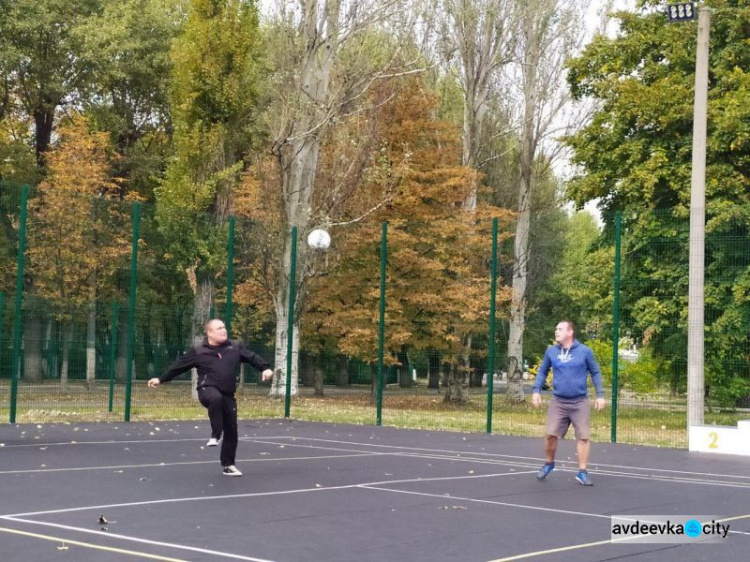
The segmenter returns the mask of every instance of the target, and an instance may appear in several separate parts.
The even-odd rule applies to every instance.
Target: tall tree
[[[367,122],[375,125],[370,132],[379,145],[356,196],[341,207],[342,218],[357,219],[383,199],[383,191],[389,192],[388,203],[360,222],[336,229],[336,245],[327,258],[336,263],[325,275],[311,281],[305,333],[314,331],[335,341],[340,352],[373,363],[377,356],[377,322],[379,267],[378,247],[382,221],[389,221],[388,249],[389,257],[387,297],[388,304],[386,345],[391,362],[395,362],[404,345],[413,350],[431,349],[442,353],[450,367],[445,392],[446,402],[461,403],[468,399],[469,364],[464,357],[462,335],[485,327],[489,305],[489,277],[486,258],[489,247],[491,216],[510,218],[507,212],[480,204],[472,214],[459,211],[466,196],[476,185],[476,171],[461,165],[462,144],[459,127],[433,118],[437,100],[420,78],[410,78],[394,89],[392,99]]]
[[[658,2],[649,0],[640,3],[641,11],[616,13],[620,29],[616,37],[598,36],[570,65],[569,83],[575,97],[593,97],[600,105],[590,124],[567,140],[581,172],[570,185],[569,192],[579,206],[598,197],[603,210],[623,212],[623,285],[634,288],[623,300],[623,322],[636,342],[649,344],[655,356],[673,364],[671,385],[678,390],[685,385],[685,369],[679,358],[686,355],[687,250],[690,185],[696,26],[668,24]],[[750,3],[746,0],[711,0],[705,4],[715,9],[711,33],[708,114],[706,216],[706,379],[712,393],[728,404],[747,394],[750,367],[742,355],[750,348],[747,336],[750,331],[747,246],[750,211],[750,147],[748,143],[750,115],[750,48],[748,42],[750,23]],[[615,213],[603,214],[610,225]]]
[[[163,175],[171,139],[172,128],[168,100],[168,91],[172,75],[171,44],[184,25],[186,0],[103,0],[103,9],[94,17],[90,18],[82,28],[84,36],[84,56],[92,65],[92,80],[83,93],[81,102],[87,115],[98,128],[110,132],[116,149],[121,157],[115,163],[114,174],[123,180],[120,184],[123,192],[135,191],[148,200],[153,200],[155,184]]]
[[[84,25],[101,8],[102,0],[1,0],[0,11],[4,16],[0,19],[0,73],[5,91],[15,94],[26,112],[34,121],[34,144],[38,164],[41,168],[44,163],[44,154],[49,148],[59,107],[76,102],[79,92],[91,77],[91,63],[83,55],[84,36],[81,32]]]
[[[517,210],[518,215],[514,245],[514,262],[508,345],[508,384],[507,399],[512,402],[524,401],[522,376],[524,365],[523,340],[526,317],[528,266],[532,247],[530,243],[531,205],[535,184],[540,176],[540,165],[550,161],[550,153],[543,159],[538,158],[543,143],[556,127],[568,100],[564,87],[565,63],[581,36],[580,25],[584,0],[531,0],[521,3],[518,29],[516,74],[520,77],[521,87],[519,98],[521,108],[519,132],[519,178]]]
[[[48,154],[48,177],[39,185],[39,195],[30,202],[30,223],[34,225],[29,231],[29,271],[35,278],[34,297],[42,300],[54,313],[54,319],[62,325],[63,355],[61,374],[62,386],[67,383],[69,367],[68,357],[76,318],[85,318],[87,326],[86,381],[94,381],[96,360],[93,329],[95,325],[95,304],[103,289],[111,287],[111,278],[128,253],[127,230],[114,228],[122,219],[120,208],[105,201],[117,197],[117,184],[109,176],[111,148],[107,133],[91,132],[84,117],[75,116],[59,128],[57,144]],[[41,376],[41,372],[32,361],[26,372],[30,380]]]
[[[170,95],[175,131],[174,136],[175,156],[157,193],[157,217],[176,264],[187,275],[195,294],[193,317],[193,337],[199,337],[215,300],[217,278],[226,266],[226,221],[232,209],[235,192],[246,164],[244,157],[257,134],[252,117],[257,107],[261,88],[261,70],[260,55],[262,47],[255,2],[251,0],[194,0],[190,6],[184,33],[175,41],[172,54],[174,71]]]
[[[271,51],[276,78],[270,114],[271,121],[272,151],[276,159],[282,197],[279,211],[283,233],[296,226],[303,239],[315,225],[314,199],[321,146],[327,131],[347,114],[356,110],[363,95],[372,84],[397,68],[403,69],[403,56],[398,39],[388,32],[397,28],[398,18],[406,14],[406,4],[400,0],[375,1],[331,0],[290,1],[283,0],[278,3],[273,26],[278,42]],[[286,370],[287,330],[291,288],[291,249],[287,235],[284,240],[282,265],[279,269],[273,301],[276,318],[276,339],[275,364],[283,375]],[[299,320],[306,296],[307,264],[309,255],[305,244],[298,246],[298,270],[293,347],[293,357],[299,357]],[[283,376],[274,379],[271,394],[284,395]],[[291,369],[292,395],[297,393],[297,360]]]
[[[513,33],[513,3],[502,0],[441,0],[436,12],[442,15],[440,23],[440,41],[444,55],[458,79],[463,97],[462,142],[462,165],[477,169],[481,163],[482,145],[480,141],[499,70],[511,61]],[[475,185],[462,206],[467,210],[473,210],[477,203],[477,186]],[[500,131],[490,131],[489,135],[495,135]]]

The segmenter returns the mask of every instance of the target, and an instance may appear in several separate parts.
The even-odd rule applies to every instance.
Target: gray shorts
[[[565,436],[571,423],[574,427],[576,439],[589,439],[590,435],[590,405],[588,397],[584,397],[576,400],[569,401],[553,396],[549,404],[546,431],[547,435],[554,435],[561,439]]]

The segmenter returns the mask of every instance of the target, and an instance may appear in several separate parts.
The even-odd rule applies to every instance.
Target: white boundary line
[[[30,473],[78,472],[83,471],[110,470],[119,470],[145,468],[149,468],[211,464],[217,464],[217,459],[207,461],[184,461],[152,463],[129,465],[115,465],[84,467],[72,467],[27,469],[7,471],[0,471],[0,475],[8,475]],[[336,455],[293,457],[261,458],[246,459],[236,462],[239,463],[286,461],[313,460],[333,459],[342,458],[384,456],[388,453],[370,452],[363,452],[346,455]]]
[[[107,445],[132,444],[153,444],[204,441],[206,441],[206,437],[197,437],[193,438],[145,439],[112,440],[92,441],[78,441],[74,440],[61,442],[40,442],[8,445],[7,442],[3,447],[4,449],[21,448],[33,448],[57,446]],[[259,437],[252,437],[244,436],[239,438],[240,440],[249,441],[257,439],[286,439],[291,436],[286,435],[281,436]],[[159,432],[160,435],[166,435],[170,432]]]
[[[0,532],[49,541],[54,542],[61,543],[58,549],[67,549],[67,545],[70,545],[120,554],[155,560],[159,560],[165,562],[188,562],[184,560],[142,552],[129,550],[83,542],[59,537],[28,532],[10,528],[0,527]]]
[[[286,436],[272,438],[277,439],[306,440],[351,445],[371,447],[391,449],[405,449],[411,451],[420,451],[430,453],[442,453],[462,455],[470,455],[518,459],[535,463],[544,461],[542,457],[532,457],[494,453],[437,449],[390,445],[383,445],[379,444],[317,438],[293,436],[285,435]],[[698,476],[705,476],[722,477],[736,479],[742,479],[750,481],[750,475],[746,476],[717,473],[691,472],[687,471],[625,465],[598,463],[591,463],[589,465],[613,468],[619,468],[643,471],[647,471],[682,474],[688,474]],[[569,462],[573,463],[576,461],[557,461],[563,463]]]
[[[365,484],[357,487],[371,490],[375,490],[409,495],[413,495],[455,501],[460,501],[525,509],[529,510],[568,515],[584,516],[611,520],[611,516],[593,513],[565,510],[505,502],[490,500],[457,496],[448,496],[437,494],[386,488],[376,485]]]
[[[603,470],[593,470],[597,474],[625,478],[682,484],[686,483],[698,485],[750,489],[750,483],[740,482],[736,483],[702,479],[662,475],[651,475]],[[459,453],[452,453],[460,456],[450,456],[450,454],[426,454],[402,452],[384,453],[394,456],[410,457],[423,459],[446,460],[460,462],[465,462],[503,466],[530,468],[537,465],[528,463],[488,458],[473,458],[471,454]],[[294,443],[275,443],[268,441],[261,441],[262,443],[304,448],[341,451],[350,451],[365,452],[354,449],[348,449],[321,447]],[[577,468],[556,467],[557,471],[576,473]]]
[[[36,521],[12,517],[2,517],[4,520],[65,530],[134,542],[147,545],[165,547],[203,554],[252,562],[273,562],[269,560],[246,556],[220,551],[206,549],[173,543],[138,538],[114,533],[98,531],[76,527],[47,522]],[[59,539],[65,542],[72,542],[66,539]]]
[[[379,481],[367,483],[360,483],[337,486],[309,488],[263,492],[209,496],[202,496],[177,498],[88,506],[2,515],[0,519],[13,519],[23,517],[58,514],[94,510],[103,510],[124,507],[133,507],[173,503],[180,503],[258,497],[287,495],[303,493],[355,489],[365,486],[374,486],[418,482],[473,479],[510,476],[524,473],[520,472],[504,472],[495,474],[475,475],[466,475],[446,477],[403,479]],[[535,473],[535,470],[527,473]],[[446,498],[451,496],[440,496]]]

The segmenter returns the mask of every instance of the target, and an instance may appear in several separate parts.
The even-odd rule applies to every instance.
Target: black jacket
[[[197,369],[198,377],[197,388],[210,387],[215,387],[223,393],[234,393],[237,386],[237,373],[240,362],[248,363],[261,372],[270,368],[270,364],[260,356],[248,350],[238,342],[229,340],[218,346],[209,345],[206,338],[202,343],[193,347],[184,355],[178,359],[163,373],[158,378],[162,384],[170,381],[179,375],[193,368]]]

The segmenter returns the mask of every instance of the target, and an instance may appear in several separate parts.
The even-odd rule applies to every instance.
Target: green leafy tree
[[[34,145],[38,164],[41,168],[44,163],[44,154],[49,148],[59,109],[76,101],[80,92],[91,78],[92,65],[83,54],[84,39],[82,30],[86,23],[101,8],[102,0],[0,0],[0,76],[7,96],[13,96],[22,105],[24,113],[34,120]]]
[[[571,184],[569,192],[579,206],[598,197],[604,210],[623,212],[623,323],[631,328],[633,337],[652,348],[654,356],[672,362],[667,374],[674,389],[684,389],[686,346],[687,253],[693,111],[695,24],[670,25],[661,10],[659,1],[640,1],[638,13],[617,13],[621,32],[615,37],[598,36],[570,65],[569,80],[574,96],[596,98],[600,107],[584,130],[566,139],[582,172]],[[707,384],[712,395],[729,404],[748,391],[750,314],[748,231],[750,226],[750,40],[750,3],[746,0],[712,0],[705,3],[715,10],[710,41],[706,205],[707,221],[706,262],[706,356]],[[614,215],[607,214],[610,228]]]
[[[114,164],[113,174],[122,179],[120,185],[122,192],[135,191],[147,200],[152,200],[156,182],[162,177],[171,143],[171,125],[168,98],[168,91],[172,73],[171,44],[184,25],[186,0],[103,0],[103,9],[82,27],[84,38],[84,56],[92,65],[93,80],[86,86],[82,99],[86,114],[97,128],[109,132],[120,157]]]
[[[157,193],[157,217],[175,263],[180,271],[186,272],[194,292],[193,334],[200,334],[215,300],[217,280],[226,267],[226,221],[232,209],[235,192],[246,164],[244,158],[255,137],[253,114],[258,104],[261,78],[260,54],[262,46],[255,3],[247,0],[195,0],[191,3],[184,32],[175,42],[172,52],[174,69],[170,97],[175,130],[174,141],[175,156]]]

